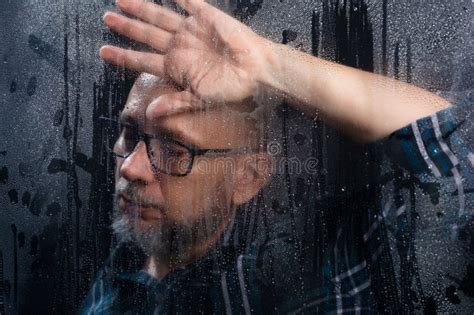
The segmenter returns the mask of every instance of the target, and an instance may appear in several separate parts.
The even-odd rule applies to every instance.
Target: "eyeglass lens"
[[[187,148],[164,137],[147,137],[146,141],[147,153],[154,171],[174,175],[184,175],[188,173],[193,159],[192,153]],[[134,126],[123,124],[119,122],[110,120],[105,122],[106,130],[111,137],[108,143],[108,149],[117,155],[118,158],[124,158],[131,154],[135,149],[137,145],[145,136],[140,133]]]

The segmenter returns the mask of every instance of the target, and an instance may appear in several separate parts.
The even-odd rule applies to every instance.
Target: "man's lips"
[[[119,207],[122,212],[132,216],[136,216],[146,221],[158,220],[162,219],[162,214],[160,210],[154,207],[133,202],[133,201],[126,196],[120,193],[119,198]]]

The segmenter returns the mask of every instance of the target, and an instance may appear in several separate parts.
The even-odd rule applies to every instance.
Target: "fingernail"
[[[116,14],[112,12],[106,12],[103,17],[103,21],[109,26],[111,26],[115,25],[117,14]]]
[[[111,12],[106,12],[103,16],[103,20],[105,23],[107,19],[108,20],[111,14]]]
[[[107,45],[100,47],[99,53],[100,57],[105,60],[108,59],[110,59],[112,57],[111,50],[111,46]]]

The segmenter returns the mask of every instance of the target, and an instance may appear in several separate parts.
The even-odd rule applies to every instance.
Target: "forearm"
[[[434,94],[403,82],[320,59],[279,44],[269,44],[268,60],[262,73],[261,84],[267,88],[281,92],[289,103],[304,112],[314,117],[319,115],[323,119],[356,140],[363,142],[370,142],[389,135],[394,131],[417,119],[431,114],[449,106],[446,100]]]

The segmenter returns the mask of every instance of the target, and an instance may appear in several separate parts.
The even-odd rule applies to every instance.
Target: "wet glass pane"
[[[5,0],[0,2],[0,232],[0,314],[44,314],[293,313],[323,314],[362,313],[472,313],[474,309],[473,215],[474,199],[474,151],[472,128],[473,74],[472,2],[361,0],[272,1],[268,0],[59,1]]]

